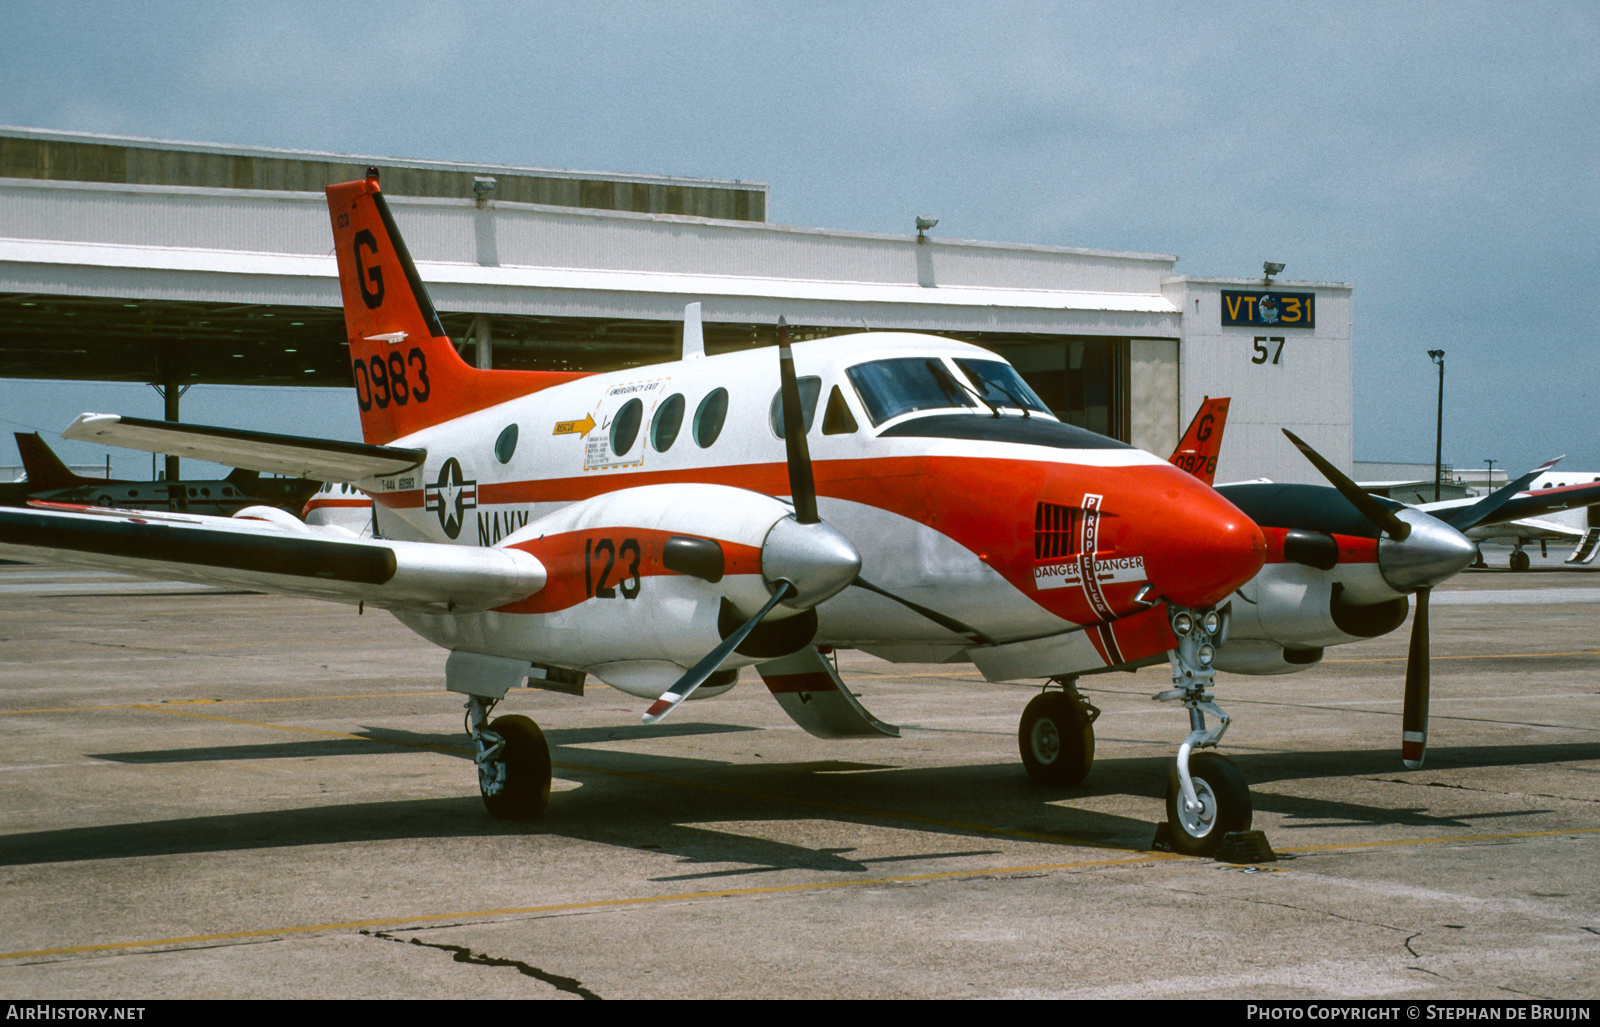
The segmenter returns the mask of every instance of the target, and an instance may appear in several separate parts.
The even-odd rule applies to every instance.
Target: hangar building
[[[676,358],[685,304],[701,302],[709,353],[769,343],[780,314],[801,338],[864,330],[912,330],[964,339],[1004,354],[1061,418],[1166,455],[1205,395],[1233,398],[1217,479],[1320,480],[1277,429],[1288,425],[1347,472],[1352,464],[1351,288],[1345,284],[1178,275],[1175,256],[774,225],[766,222],[768,188],[760,183],[580,172],[186,143],[0,127],[0,377],[144,381],[165,390],[169,419],[179,418],[178,395],[190,383],[351,386],[323,186],[381,167],[386,196],[447,328],[467,359],[483,367],[599,370]]]

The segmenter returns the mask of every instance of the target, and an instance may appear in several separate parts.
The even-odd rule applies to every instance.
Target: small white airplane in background
[[[1515,571],[1527,571],[1532,563],[1523,546],[1538,541],[1543,554],[1549,542],[1573,543],[1574,552],[1564,561],[1568,564],[1590,564],[1600,548],[1600,528],[1583,509],[1600,503],[1600,474],[1554,474],[1549,470],[1563,458],[1558,456],[1485,497],[1425,503],[1417,506],[1456,525],[1491,501],[1498,501],[1463,530],[1475,543],[1494,542],[1513,545],[1508,565]],[[1484,566],[1481,553],[1475,565]]]

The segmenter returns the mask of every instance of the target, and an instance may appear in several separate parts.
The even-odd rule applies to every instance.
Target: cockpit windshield
[[[860,397],[870,419],[875,427],[899,415],[915,411],[933,409],[968,408],[975,406],[972,396],[938,357],[907,357],[871,361],[848,368],[846,373]]]
[[[1049,413],[1049,409],[1010,365],[1002,361],[965,358],[956,358],[956,363],[978,389],[980,399],[994,407],[1009,407],[1021,410]]]

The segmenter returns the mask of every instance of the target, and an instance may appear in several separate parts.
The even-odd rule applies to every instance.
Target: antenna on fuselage
[[[705,357],[704,339],[701,318],[701,302],[687,304],[684,310],[683,333],[681,359],[686,360]]]

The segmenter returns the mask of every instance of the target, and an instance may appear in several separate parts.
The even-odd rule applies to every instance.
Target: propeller
[[[774,523],[762,545],[761,568],[773,594],[764,606],[723,640],[652,704],[643,715],[644,724],[658,723],[705,682],[763,620],[780,604],[796,610],[811,609],[856,581],[861,565],[860,553],[844,535],[820,519],[801,402],[785,320],[780,318],[778,332],[781,400],[790,490],[795,513]]]
[[[1414,594],[1416,601],[1408,652],[1402,720],[1402,758],[1408,770],[1421,767],[1426,745],[1430,683],[1428,602],[1432,586],[1453,576],[1473,560],[1476,547],[1455,527],[1419,510],[1391,510],[1357,485],[1302,440],[1284,428],[1284,434],[1352,505],[1386,537],[1379,539],[1379,571],[1393,589]]]

